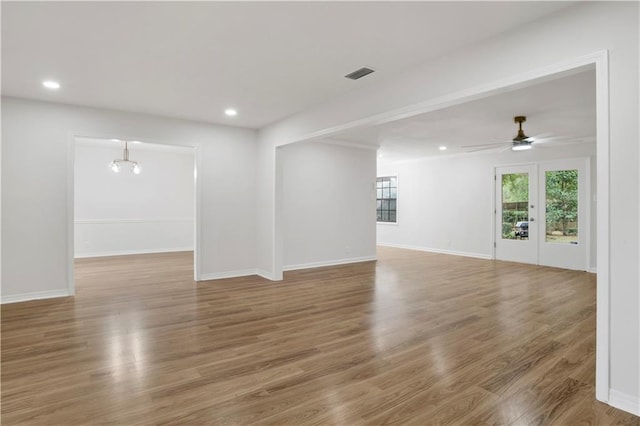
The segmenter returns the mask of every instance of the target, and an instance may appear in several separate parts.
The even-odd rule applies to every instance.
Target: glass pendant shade
[[[127,142],[126,140],[125,142],[123,153],[123,158],[114,160],[109,164],[109,168],[115,173],[120,173],[122,163],[126,163],[130,164],[130,170],[135,174],[141,174],[141,166],[135,161],[129,160],[129,154]]]

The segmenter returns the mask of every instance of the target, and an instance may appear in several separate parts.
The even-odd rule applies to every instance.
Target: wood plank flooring
[[[379,261],[285,273],[285,281],[274,283],[254,276],[196,283],[192,281],[192,253],[176,253],[85,259],[76,261],[76,297],[2,305],[2,363],[2,424],[133,424],[310,425],[326,424],[497,425],[640,425],[639,418],[594,401],[595,276],[587,273],[379,247]]]

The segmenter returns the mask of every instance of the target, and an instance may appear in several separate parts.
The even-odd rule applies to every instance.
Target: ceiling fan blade
[[[558,137],[552,137],[554,138],[536,139],[534,143],[538,145],[552,144],[554,145],[563,144],[578,143],[585,142],[585,139],[581,138]]]
[[[554,137],[553,133],[548,132],[546,133],[540,133],[542,134],[533,135],[533,138],[537,140],[537,139],[541,139],[552,138]]]
[[[468,150],[465,152],[470,153],[482,151],[494,150],[499,148],[500,146],[498,145],[496,146],[489,146],[481,147],[476,149]],[[500,145],[502,145],[501,143]]]
[[[485,144],[477,144],[473,145],[461,146],[461,148],[471,148],[490,147],[497,146],[505,144],[510,144],[513,142],[509,141],[506,141],[502,142],[493,143]]]

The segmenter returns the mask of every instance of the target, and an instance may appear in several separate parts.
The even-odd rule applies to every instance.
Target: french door
[[[538,223],[537,204],[537,167],[533,165],[502,167],[496,169],[495,179],[496,183],[496,220],[495,253],[496,259],[523,263],[538,264],[537,227]]]
[[[495,245],[495,259],[578,270],[588,270],[589,225],[587,160],[583,159],[573,159],[518,166],[497,167],[495,175],[496,222]]]

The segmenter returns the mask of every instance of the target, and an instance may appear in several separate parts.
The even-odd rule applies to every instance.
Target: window
[[[546,205],[546,223],[545,242],[578,244],[578,170],[568,170],[546,171],[545,175],[546,185],[545,191]]]
[[[377,204],[377,222],[397,223],[397,176],[389,176],[387,177],[378,177],[376,182]]]

